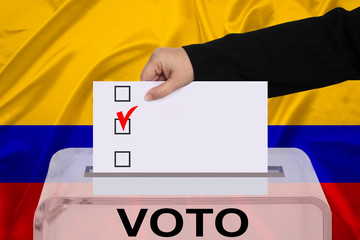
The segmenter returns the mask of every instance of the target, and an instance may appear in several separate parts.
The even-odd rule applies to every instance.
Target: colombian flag
[[[360,6],[359,0],[338,1],[334,0],[176,0],[167,1],[147,0],[132,1],[117,0],[18,0],[0,2],[0,240],[32,239],[33,217],[46,175],[50,159],[58,150],[71,147],[92,147],[92,82],[109,80],[122,81],[138,81],[141,71],[154,49],[161,46],[174,47],[206,42],[234,32],[246,32],[290,21],[322,15],[336,7],[341,7],[350,10]],[[348,81],[330,87],[269,99],[269,147],[294,147],[302,149],[310,157],[331,208],[333,216],[333,239],[360,239],[360,84],[355,81]]]

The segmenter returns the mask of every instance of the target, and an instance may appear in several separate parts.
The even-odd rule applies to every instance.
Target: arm
[[[231,34],[219,39],[203,44],[196,44],[183,47],[191,63],[195,80],[244,80],[248,81],[255,80],[267,80],[269,84],[269,97],[273,97],[334,84],[350,79],[360,79],[360,7],[350,12],[340,8],[336,8],[323,16],[306,19],[283,24],[268,28],[242,34]]]
[[[217,40],[203,44],[186,46],[184,47],[193,65],[195,80],[269,80],[269,97],[277,96],[325,86],[351,79],[360,79],[360,8],[350,12],[337,8],[322,16],[288,23],[244,34],[231,34]]]

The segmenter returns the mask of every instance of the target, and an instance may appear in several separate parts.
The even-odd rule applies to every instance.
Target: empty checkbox
[[[117,118],[115,119],[114,120],[114,134],[116,135],[120,135],[125,134],[130,135],[131,131],[131,119],[128,119],[127,123],[126,124],[124,130],[122,127],[118,118]]]
[[[115,86],[114,91],[114,101],[117,102],[130,102],[131,95],[130,90],[130,86]]]
[[[114,166],[117,167],[130,167],[131,160],[131,156],[130,151],[115,151],[114,154]]]

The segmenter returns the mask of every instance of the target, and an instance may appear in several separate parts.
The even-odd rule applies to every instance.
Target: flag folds
[[[32,239],[33,216],[51,156],[58,150],[69,147],[92,147],[92,81],[138,81],[142,69],[154,49],[158,47],[178,47],[189,44],[206,42],[234,32],[246,32],[298,19],[322,15],[336,7],[341,7],[350,10],[360,6],[357,0],[340,1],[312,1],[292,0],[288,1],[252,0],[240,1],[236,0],[216,1],[190,0],[154,1],[150,0],[134,1],[112,0],[32,0],[6,1],[0,3],[0,202],[0,239]],[[297,147],[308,153],[333,211],[333,239],[360,239],[360,205],[358,201],[360,184],[360,84],[356,81],[348,81],[337,85],[276,98],[269,100],[269,147]]]

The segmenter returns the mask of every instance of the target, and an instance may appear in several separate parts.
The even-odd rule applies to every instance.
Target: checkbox
[[[123,130],[119,120],[117,117],[115,120],[114,118],[114,134],[117,135],[130,135],[131,131],[131,119],[128,119],[128,120],[125,126],[124,130]]]
[[[131,95],[130,90],[131,92],[130,86],[115,86],[114,89],[114,101],[117,102],[130,102],[131,98]]]
[[[131,156],[130,151],[115,151],[114,154],[114,166],[117,167],[130,167],[131,160]]]

